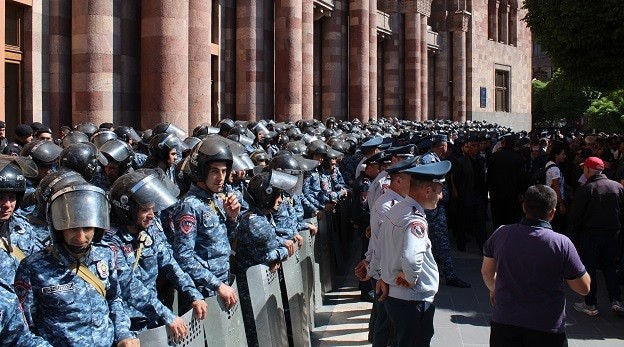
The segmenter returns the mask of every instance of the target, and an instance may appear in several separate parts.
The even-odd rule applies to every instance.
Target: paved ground
[[[457,271],[461,278],[471,283],[473,288],[467,289],[452,288],[442,284],[436,297],[435,330],[432,346],[488,346],[489,332],[489,322],[491,314],[488,292],[482,281],[480,273],[481,259],[474,244],[469,244],[467,253],[454,252]],[[324,304],[316,314],[316,327],[312,334],[312,346],[370,346],[367,340],[368,324],[371,304],[360,302],[356,278],[350,273],[337,279],[338,289],[326,295]],[[582,298],[571,291],[568,292],[567,316],[567,330],[570,346],[624,346],[624,318],[617,317],[609,310],[604,283],[599,280],[599,307],[601,314],[596,317],[590,317],[575,311],[571,306]]]

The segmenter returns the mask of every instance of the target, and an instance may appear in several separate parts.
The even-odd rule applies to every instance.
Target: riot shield
[[[278,275],[278,272],[271,272],[268,266],[261,264],[250,267],[246,272],[247,282],[249,285],[249,294],[256,328],[258,345],[261,347],[268,346],[288,346],[288,341],[287,330]]]
[[[311,236],[309,230],[304,230],[299,233],[302,237],[304,241],[302,247],[299,251],[301,258],[300,264],[302,276],[303,292],[308,312],[309,312],[308,321],[311,330],[314,328],[314,315],[315,311],[314,298],[314,284],[315,280],[313,268],[313,250],[314,236]]]
[[[163,346],[188,347],[204,347],[204,328],[202,322],[193,318],[193,311],[191,309],[181,317],[186,323],[189,328],[189,333],[183,340],[176,341],[169,336],[169,332],[166,326],[161,326],[157,328],[147,330],[140,333],[138,337],[140,341],[141,345],[158,347]]]
[[[310,313],[308,303],[309,297],[304,296],[304,290],[302,272],[303,261],[309,259],[298,249],[295,254],[282,263],[281,270],[283,273],[288,301],[294,346],[310,346],[310,340],[309,315]]]
[[[207,346],[232,347],[247,346],[247,343],[241,310],[240,301],[235,304],[231,309],[227,310],[223,301],[218,295],[216,295],[205,299],[208,307],[208,312],[207,317],[204,322],[205,339]],[[230,275],[230,286],[238,292],[239,292],[236,280],[234,275]]]

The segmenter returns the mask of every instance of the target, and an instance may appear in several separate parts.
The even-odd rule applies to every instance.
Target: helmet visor
[[[81,185],[79,186],[73,186],[62,189],[53,195],[51,199],[49,214],[53,228],[56,230],[64,230],[72,228],[87,227],[91,227],[105,229],[109,229],[110,225],[109,216],[110,216],[108,200],[103,190],[97,187],[90,185]]]
[[[145,208],[152,208],[154,212],[159,212],[173,205],[177,201],[175,191],[172,192],[163,181],[160,181],[157,174],[153,174],[148,176],[147,176],[135,184],[130,190],[131,195],[139,205]]]
[[[287,174],[276,170],[272,170],[271,174],[270,185],[283,190],[291,195],[301,194],[302,180],[299,185],[300,177],[292,175]]]
[[[100,147],[100,152],[108,155],[112,158],[117,162],[121,162],[128,158],[131,154],[131,150],[128,145],[124,142],[119,140],[115,140],[111,141],[108,141]]]

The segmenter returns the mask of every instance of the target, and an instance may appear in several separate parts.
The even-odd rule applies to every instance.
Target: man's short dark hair
[[[525,212],[528,218],[542,219],[546,220],[550,211],[556,207],[557,203],[557,197],[555,191],[550,187],[543,185],[533,185],[527,189],[524,195],[524,199],[523,203]]]

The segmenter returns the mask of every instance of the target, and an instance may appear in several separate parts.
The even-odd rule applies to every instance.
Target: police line
[[[329,213],[319,222],[315,218],[307,221],[318,225],[318,233],[312,237],[307,229],[299,233],[304,239],[302,247],[280,265],[279,273],[270,271],[266,264],[252,266],[247,271],[247,280],[250,285],[249,291],[258,339],[259,346],[311,346],[310,330],[314,327],[314,311],[321,306],[324,293],[332,290],[336,270],[334,252],[338,234],[334,233],[334,219],[337,215]],[[149,346],[247,346],[242,310],[239,302],[228,311],[218,295],[204,299],[208,306],[207,318],[203,321],[194,319],[192,309],[180,316],[189,326],[189,334],[182,340],[175,340],[169,336],[168,328],[164,326],[142,332],[139,336],[142,345]],[[235,277],[231,275],[231,286],[239,293]],[[280,286],[280,276],[285,282]]]

